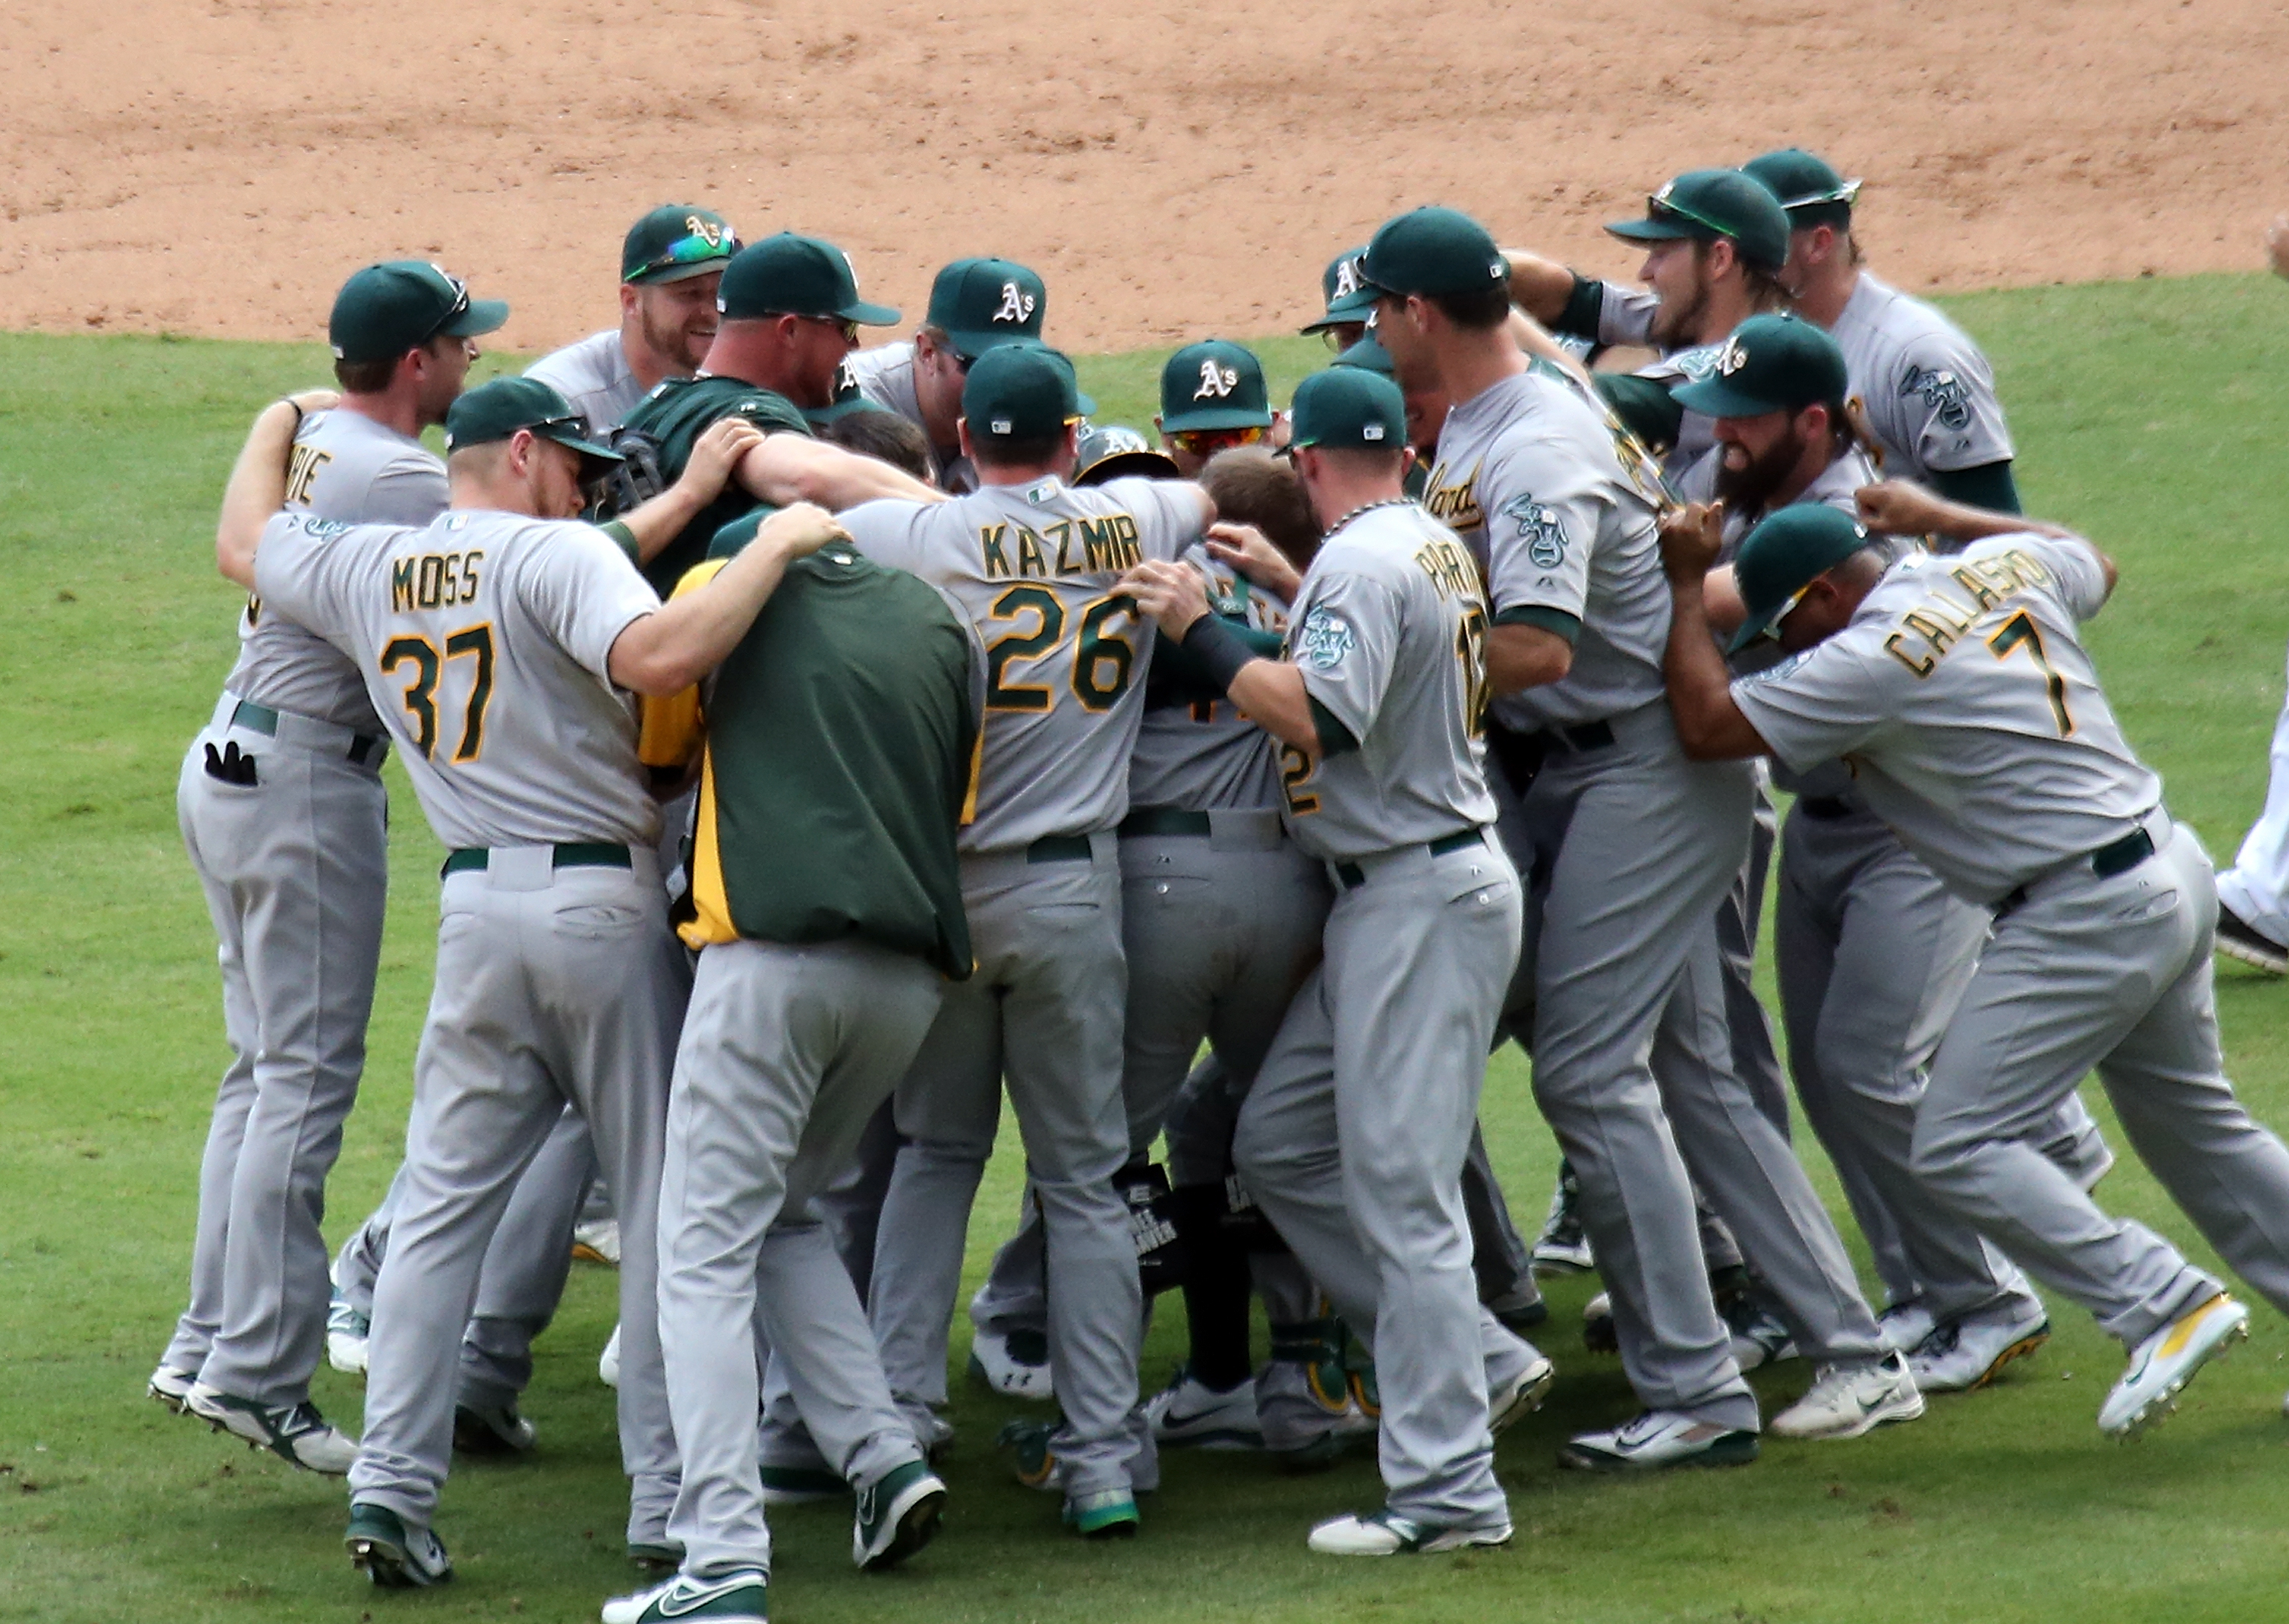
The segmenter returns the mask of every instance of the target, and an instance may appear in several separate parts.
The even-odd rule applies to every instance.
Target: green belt
[[[1847,800],[1836,797],[1799,797],[1796,802],[1797,809],[1815,821],[1838,821],[1851,816],[1854,808]]]
[[[1121,838],[1163,836],[1208,837],[1213,832],[1211,818],[1208,813],[1164,807],[1140,807],[1133,808],[1119,825],[1118,832]]]
[[[2110,879],[2134,869],[2154,855],[2157,848],[2151,836],[2142,825],[2130,833],[2092,852],[2085,858],[2096,879]],[[2021,907],[2029,898],[2028,886],[2022,885],[2015,888],[1997,905],[1998,919]]]
[[[552,868],[586,867],[634,868],[629,849],[625,846],[594,843],[570,843],[554,846]],[[461,848],[451,851],[441,870],[441,879],[457,872],[488,870],[490,854],[488,848]]]
[[[1026,859],[1029,864],[1043,864],[1073,861],[1091,861],[1095,851],[1088,835],[1058,835],[1040,838],[1026,848]]]
[[[280,714],[275,709],[241,700],[232,714],[232,724],[274,737],[277,735]],[[384,742],[380,736],[353,733],[347,756],[354,764],[363,765]]]
[[[1483,842],[1484,829],[1475,827],[1428,843],[1425,848],[1434,858]],[[1334,865],[1336,877],[1346,888],[1353,888],[1365,883],[1366,872],[1357,863],[1339,862]]]

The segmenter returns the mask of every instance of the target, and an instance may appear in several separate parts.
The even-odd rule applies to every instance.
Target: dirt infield
[[[1862,233],[1878,266],[1911,287],[1970,287],[2255,266],[2261,225],[2289,200],[2280,137],[2289,103],[2289,10],[2261,0],[1934,0],[1917,7],[1767,0],[1613,0],[1599,10],[1523,4],[1197,8],[1169,0],[1049,6],[1032,0],[881,0],[870,8],[802,0],[671,0],[620,9],[575,0],[554,10],[490,0],[147,0],[117,8],[73,1],[0,15],[0,326],[282,338],[313,335],[345,270],[373,257],[435,257],[516,306],[505,344],[537,349],[608,319],[618,235],[636,212],[665,199],[714,203],[752,236],[786,226],[833,236],[854,255],[865,290],[917,311],[934,267],[960,252],[1002,252],[1041,269],[1052,291],[1051,338],[1074,348],[1289,327],[1312,310],[1319,267],[1398,206],[1440,200],[1479,212],[1503,235],[1623,276],[1636,261],[1596,229],[1672,171],[1799,141],[1868,179]]]

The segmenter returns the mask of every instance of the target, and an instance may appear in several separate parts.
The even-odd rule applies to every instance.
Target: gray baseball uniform
[[[1864,270],[1831,331],[1846,358],[1850,389],[1878,441],[1880,470],[1886,477],[1928,481],[1932,471],[1955,471],[2010,459],[2015,455],[1996,394],[1991,367],[1972,339],[1936,308],[1888,286]]]
[[[202,1165],[190,1297],[161,1364],[227,1394],[277,1407],[302,1402],[323,1346],[327,1294],[323,1192],[361,1076],[387,895],[386,795],[378,772],[387,745],[355,665],[329,645],[267,609],[256,597],[240,618],[241,654],[207,728],[192,742],[179,778],[179,823],[220,942],[226,1032],[234,1057],[221,1082]],[[289,508],[339,521],[425,523],[444,508],[443,466],[422,446],[355,411],[339,409],[306,417],[290,454]],[[234,776],[222,752],[247,764]]]
[[[1379,1456],[1390,1509],[1438,1526],[1507,1527],[1508,1503],[1493,1471],[1487,1391],[1514,1380],[1539,1354],[1495,1324],[1478,1301],[1460,1183],[1492,1036],[1518,953],[1522,902],[1517,875],[1488,829],[1497,810],[1484,777],[1485,599],[1473,562],[1453,535],[1409,501],[1363,508],[1328,535],[1299,591],[1287,649],[1309,695],[1358,741],[1288,784],[1285,815],[1296,846],[1327,863],[1341,888],[1327,919],[1324,959],[1291,1006],[1240,1115],[1232,1151],[1240,1175],[1349,1325],[1374,1349],[1382,1404]]]
[[[630,367],[619,329],[615,326],[545,355],[527,369],[525,375],[550,384],[585,418],[592,434],[601,436],[616,428],[647,392]]]
[[[1800,772],[1837,758],[1854,765],[1861,795],[1953,894],[1996,913],[1993,935],[1936,1051],[1914,1130],[1911,1166],[1938,1198],[2041,1279],[2074,1297],[2131,1346],[2215,1293],[2219,1284],[2141,1224],[2109,1219],[2035,1142],[2062,1100],[2094,1066],[2143,1160],[2229,1263],[2277,1307],[2289,1303],[2289,1150],[2248,1117],[2222,1074],[2211,981],[2215,899],[2207,854],[2160,808],[2161,784],[2123,741],[2078,633],[2107,596],[2101,564],[2086,543],[2022,534],[1984,539],[1950,557],[1911,556],[1893,566],[1841,633],[1733,689],[1740,708],[1782,760]]]
[[[928,431],[919,402],[914,380],[914,345],[909,340],[854,352],[843,362],[865,399]],[[939,459],[938,486],[953,494],[965,494],[978,489],[975,466],[953,447],[933,448]]]
[[[1143,712],[1150,633],[1111,582],[1141,558],[1174,559],[1200,531],[1206,501],[1193,486],[1129,479],[1075,490],[1051,476],[1023,486],[989,486],[945,504],[874,502],[843,517],[861,552],[942,586],[968,611],[988,652],[985,711],[972,819],[962,831],[963,886],[977,968],[971,980],[950,991],[916,1064],[895,1095],[901,1146],[881,1217],[868,1307],[893,1391],[905,1407],[925,1408],[945,1402],[947,1342],[970,1206],[995,1135],[1005,1079],[1045,1222],[1052,1378],[1065,1422],[1051,1444],[1069,1496],[1155,1485],[1158,1469],[1136,1406],[1141,1297],[1126,1205],[1111,1182],[1130,1150],[1121,1089],[1125,968],[1116,828],[1128,809],[1127,766]]]
[[[331,527],[286,515],[270,522],[257,556],[257,585],[270,604],[354,657],[399,746],[434,832],[452,852],[443,883],[435,989],[419,1049],[400,1207],[375,1292],[363,1442],[350,1477],[351,1494],[427,1524],[450,1462],[456,1353],[473,1306],[480,1262],[517,1179],[570,1103],[590,1125],[617,1196],[624,1240],[619,1424],[624,1465],[634,1481],[628,1531],[633,1542],[661,1541],[677,1478],[657,1332],[654,1228],[670,1065],[689,975],[668,928],[654,849],[659,818],[635,753],[635,721],[607,672],[612,641],[658,601],[614,544],[591,527],[504,513],[454,512],[422,529]]]

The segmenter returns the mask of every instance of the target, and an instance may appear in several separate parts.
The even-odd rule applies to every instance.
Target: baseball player
[[[1284,658],[1265,658],[1208,608],[1198,572],[1141,563],[1123,579],[1140,604],[1247,715],[1306,763],[1284,781],[1285,818],[1296,846],[1326,864],[1338,890],[1325,923],[1324,958],[1290,1007],[1241,1111],[1233,1152],[1242,1180],[1377,1357],[1384,1507],[1316,1525],[1309,1545],[1326,1554],[1375,1556],[1504,1543],[1512,1536],[1507,1501],[1492,1470],[1493,1434],[1538,1403],[1553,1379],[1550,1361],[1496,1325],[1477,1301],[1459,1181],[1495,1022],[1517,957],[1522,904],[1519,879],[1488,829],[1496,811],[1485,781],[1479,722],[1487,699],[1486,602],[1474,564],[1453,536],[1401,493],[1406,415],[1397,386],[1361,369],[1330,369],[1306,378],[1296,394],[1292,454],[1326,535],[1296,596]]]
[[[1359,268],[1364,248],[1349,249],[1328,263],[1322,275],[1323,314],[1300,330],[1304,334],[1320,333],[1330,349],[1340,355],[1367,338],[1373,309],[1373,293],[1360,281]]]
[[[1984,1387],[2012,1359],[2031,1352],[2049,1335],[2044,1307],[2015,1269],[1966,1222],[1942,1207],[1911,1171],[1910,1150],[1925,1069],[1976,962],[1989,916],[1947,890],[1870,808],[1845,764],[1833,761],[1804,776],[1776,765],[1775,778],[1797,798],[1782,836],[1776,890],[1775,966],[1797,1094],[1841,1182],[1892,1299],[1879,1322],[1887,1345],[1905,1354],[1920,1391]],[[1722,499],[1727,552],[1765,515],[1801,501],[1853,513],[1857,491],[1874,480],[1846,417],[1847,373],[1841,349],[1821,328],[1792,317],[1763,315],[1743,323],[1711,377],[1680,391],[1689,406],[1713,418],[1719,448],[1683,482],[1689,497]]]
[[[1846,354],[1853,400],[1873,439],[1885,477],[1918,480],[1951,498],[1998,511],[2018,511],[2011,442],[1988,361],[1966,335],[1935,307],[1889,287],[1867,271],[1851,224],[1860,186],[1808,152],[1791,148],[1764,154],[1742,167],[1779,198],[1791,227],[1788,258],[1780,277],[1802,316],[1831,330]]]
[[[1046,316],[1046,293],[1041,277],[1025,267],[998,258],[969,258],[950,262],[935,277],[925,318],[912,340],[859,351],[850,360],[851,375],[865,398],[917,425],[929,435],[942,489],[956,495],[974,490],[979,481],[957,443],[964,378],[970,364],[989,348],[1013,339],[1040,340]]]
[[[1230,447],[1262,443],[1272,434],[1275,419],[1260,361],[1243,346],[1212,338],[1178,348],[1163,365],[1160,379],[1160,409],[1153,418],[1164,450],[1185,479],[1196,476],[1216,452]]]
[[[1523,832],[1535,860],[1531,924],[1534,1086],[1579,1183],[1581,1213],[1611,1295],[1623,1362],[1647,1412],[1623,1428],[1576,1437],[1560,1461],[1586,1470],[1752,1460],[1758,1416],[1711,1299],[1682,1150],[1703,1190],[1783,1304],[1798,1341],[1822,1367],[1812,1390],[1774,1421],[1786,1436],[1842,1437],[1921,1413],[1922,1401],[1899,1357],[1885,1349],[1825,1213],[1793,1156],[1733,1069],[1714,915],[1745,854],[1753,782],[1744,767],[1690,764],[1679,751],[1655,664],[1664,623],[1650,498],[1623,467],[1608,426],[1567,378],[1530,363],[1511,338],[1504,261],[1482,227],[1449,210],[1419,210],[1387,223],[1370,244],[1366,275],[1381,291],[1376,330],[1402,373],[1434,370],[1452,399],[1426,503],[1478,551],[1492,587],[1488,662],[1498,712],[1543,760],[1522,798]]]
[[[1136,1399],[1142,1301],[1127,1206],[1113,1181],[1131,1151],[1121,1089],[1125,985],[1117,829],[1128,809],[1126,769],[1143,713],[1151,639],[1113,581],[1140,558],[1174,559],[1214,515],[1196,485],[1124,479],[1079,490],[1065,486],[1078,420],[1089,409],[1062,354],[1028,341],[992,346],[972,362],[963,390],[961,445],[978,467],[979,490],[943,506],[875,502],[843,515],[861,553],[940,585],[964,607],[986,648],[988,681],[973,817],[961,831],[962,885],[978,968],[949,992],[921,1055],[895,1097],[900,1146],[881,1218],[868,1306],[892,1389],[927,1446],[942,1441],[947,1342],[970,1206],[995,1135],[1004,1079],[1017,1118],[1046,1235],[1049,1362],[1063,1425],[1019,1461],[1025,1480],[1064,1493],[1066,1523],[1089,1537],[1135,1531],[1135,1491],[1156,1486],[1157,1466]]]
[[[654,1222],[670,1063],[688,977],[656,870],[657,808],[635,752],[635,724],[620,690],[674,695],[711,667],[743,633],[786,560],[840,533],[818,508],[792,507],[751,563],[664,610],[612,539],[568,519],[583,506],[582,479],[614,459],[582,437],[582,419],[546,384],[498,380],[459,400],[446,422],[453,507],[427,527],[345,526],[287,513],[263,526],[251,572],[264,602],[352,656],[402,751],[434,830],[451,852],[443,871],[437,982],[419,1051],[403,1198],[375,1295],[364,1437],[351,1477],[350,1552],[378,1585],[426,1587],[451,1577],[451,1560],[429,1524],[451,1453],[454,1365],[483,1252],[519,1174],[570,1102],[579,1106],[605,1161],[628,1245],[620,1278],[624,1350],[619,1405],[624,1461],[633,1480],[630,1545],[663,1552],[676,1476],[654,1314]]]
[[[1914,1130],[1910,1166],[1939,1199],[2040,1278],[2087,1307],[2131,1354],[2098,1414],[2102,1430],[2121,1436],[2158,1418],[2201,1366],[2246,1332],[2248,1310],[2144,1225],[2109,1218],[2035,1144],[2031,1133],[2094,1067],[2149,1169],[2237,1272],[2277,1306],[2289,1306],[2289,1148],[2249,1118],[2221,1072],[2212,983],[2212,870],[2196,836],[2161,808],[2161,784],[2124,742],[2078,633],[2110,594],[2116,570],[2096,547],[2064,530],[1945,502],[1911,486],[1879,485],[1862,506],[1885,530],[1942,535],[1964,545],[1957,556],[1911,555],[1886,568],[1862,524],[1828,506],[1798,504],[1767,518],[1743,543],[1735,569],[1748,635],[1773,629],[1793,658],[1753,679],[1730,680],[1707,618],[1703,580],[1719,546],[1718,515],[1695,506],[1663,524],[1663,546],[1673,605],[1665,672],[1680,736],[1697,760],[1774,753],[1798,771],[1847,758],[1868,803],[1953,893],[1994,915],[1993,934],[1936,1051]]]
[[[559,390],[600,438],[608,435],[651,388],[667,377],[692,377],[704,365],[720,324],[715,299],[724,266],[740,246],[735,229],[721,216],[704,208],[670,204],[650,211],[632,226],[624,239],[619,293],[620,323],[550,354],[525,371]]]
[[[319,1230],[324,1183],[358,1087],[379,948],[387,880],[384,734],[351,660],[254,599],[240,621],[241,652],[211,720],[187,752],[177,793],[181,829],[220,941],[226,1033],[235,1055],[219,1088],[202,1168],[189,1303],[148,1385],[153,1397],[314,1470],[346,1472],[354,1446],[307,1402],[326,1323],[325,1248]],[[446,502],[444,470],[414,436],[446,416],[477,353],[475,338],[501,326],[507,306],[470,299],[466,285],[433,265],[403,260],[363,267],[343,284],[329,320],[340,403],[307,414],[291,402],[266,412],[267,454],[291,509],[338,521],[427,523]],[[225,572],[241,579],[243,558],[219,548]]]
[[[660,1202],[660,1324],[684,1475],[669,1538],[684,1551],[681,1572],[664,1585],[606,1604],[606,1624],[639,1624],[690,1616],[762,1619],[770,1553],[758,1455],[754,1321],[759,1310],[810,1427],[859,1493],[853,1558],[867,1571],[898,1563],[935,1534],[945,1493],[891,1399],[857,1294],[810,1201],[849,1156],[870,1118],[905,1071],[938,1009],[943,987],[971,974],[954,837],[968,789],[984,674],[969,627],[935,590],[837,545],[790,562],[761,615],[700,695],[647,712],[642,748],[651,766],[684,768],[705,726],[691,919],[679,931],[699,955],[676,1063]],[[732,565],[726,540],[767,522],[754,515],[733,525],[677,592],[683,598]]]

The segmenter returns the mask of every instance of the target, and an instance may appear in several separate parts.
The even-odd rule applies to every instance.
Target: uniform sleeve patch
[[[1331,671],[1339,666],[1356,646],[1356,636],[1346,620],[1323,605],[1312,608],[1293,635],[1294,658],[1320,671]]]
[[[1926,369],[1911,364],[1901,380],[1899,393],[1902,398],[1911,395],[1919,396],[1942,426],[1950,430],[1960,430],[1967,425],[1971,418],[1967,388],[1953,370],[1942,368]]]
[[[1511,498],[1499,510],[1503,516],[1516,521],[1518,539],[1525,543],[1527,558],[1537,569],[1554,569],[1565,561],[1567,542],[1557,511],[1539,502],[1529,493]]]

